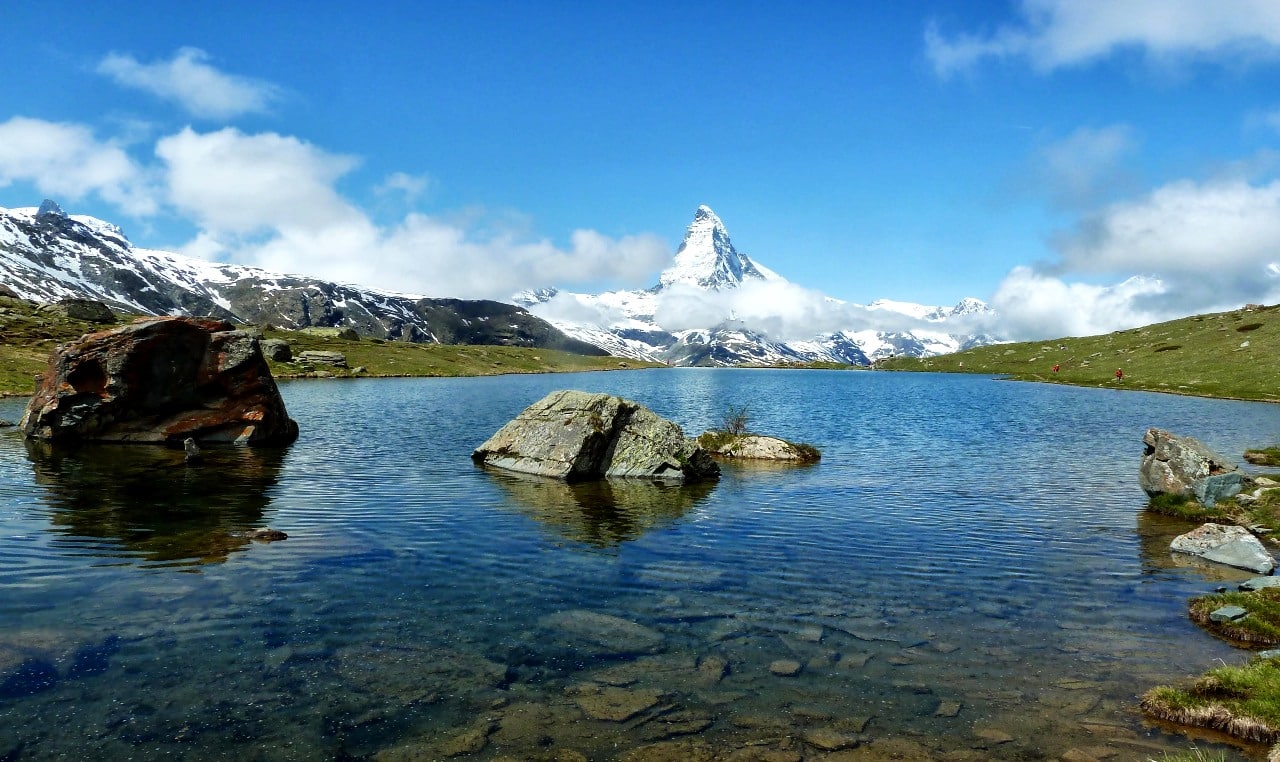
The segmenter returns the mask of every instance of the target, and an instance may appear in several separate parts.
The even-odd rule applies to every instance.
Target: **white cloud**
[[[1240,178],[1200,183],[1184,180],[1162,186],[1142,197],[1106,206],[1057,238],[1058,262],[1038,268],[1016,267],[999,286],[991,301],[1001,318],[1001,331],[1013,338],[1032,339],[1103,333],[1195,314],[1237,308],[1246,303],[1275,303],[1280,300],[1280,181],[1254,185]],[[1122,277],[1114,283],[1083,282],[1081,278]]]
[[[1037,272],[1030,267],[1017,267],[1002,281],[992,298],[991,305],[999,316],[999,331],[1008,338],[1016,340],[1035,340],[1068,336],[1094,335],[1173,318],[1179,314],[1164,311],[1153,305],[1142,307],[1142,299],[1166,295],[1166,285],[1157,278],[1136,275],[1114,285],[1100,285],[1067,281]]]
[[[19,181],[31,182],[39,192],[47,196],[75,200],[94,194],[134,215],[150,215],[158,209],[145,171],[118,145],[98,140],[90,129],[82,125],[52,122],[22,117],[14,117],[0,124],[0,186]]]
[[[1068,209],[1094,205],[1101,197],[1109,195],[1125,185],[1120,163],[1124,156],[1132,151],[1136,142],[1131,128],[1126,125],[1112,125],[1100,128],[1080,128],[1062,140],[1045,146],[1037,153],[1033,175],[1037,186],[1047,193],[1053,203]]]
[[[925,31],[926,54],[940,77],[968,69],[986,58],[1026,57],[1038,71],[1046,71],[1092,61],[1125,49],[1137,49],[1156,62],[1185,56],[1246,55],[1275,56],[1280,50],[1280,3],[1268,0],[1029,0],[1021,0],[1018,23],[1001,27],[988,34],[961,33],[948,37],[933,23]]]
[[[411,202],[423,194],[430,186],[429,180],[426,176],[409,174],[404,172],[394,172],[385,179],[374,191],[380,195],[384,195],[392,193],[400,193]]]
[[[471,215],[456,221],[414,213],[392,226],[380,226],[336,190],[335,183],[356,165],[354,157],[332,154],[294,137],[268,133],[248,135],[232,128],[202,134],[189,128],[160,140],[155,151],[163,163],[170,203],[197,223],[202,231],[183,251],[211,259],[228,259],[272,270],[320,277],[366,286],[434,296],[507,299],[517,290],[539,285],[581,283],[604,279],[632,281],[649,276],[671,255],[665,242],[650,234],[613,239],[591,230],[574,230],[567,249],[502,225],[486,227],[483,217]]]
[[[247,135],[231,127],[203,134],[186,127],[182,132],[161,139],[156,146],[156,154],[164,163],[170,202],[208,231],[225,234],[249,234],[286,228],[317,229],[359,219],[362,215],[335,191],[334,183],[358,164],[356,158],[329,153],[297,138],[270,133]]]
[[[203,51],[189,46],[178,50],[171,60],[144,64],[128,54],[111,53],[98,64],[97,71],[123,86],[142,90],[178,104],[193,116],[212,119],[227,119],[249,113],[265,112],[280,95],[279,88],[264,81],[224,73],[206,63],[210,57]]]
[[[1255,186],[1243,180],[1229,180],[1200,184],[1185,180],[1168,184],[1137,200],[1114,204],[1083,221],[1077,230],[1058,240],[1064,268],[1072,271],[1096,273],[1153,272],[1211,278],[1261,273],[1267,265],[1280,258],[1280,181]]]

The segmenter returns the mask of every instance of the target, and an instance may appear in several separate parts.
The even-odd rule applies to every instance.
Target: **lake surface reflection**
[[[1076,758],[1146,759],[1189,742],[1144,723],[1135,701],[1145,689],[1245,656],[1189,624],[1186,598],[1248,575],[1180,563],[1167,553],[1168,540],[1188,526],[1145,514],[1136,479],[1142,432],[1152,424],[1198,437],[1227,455],[1277,440],[1280,406],[1001,382],[975,377],[851,372],[672,370],[572,375],[286,383],[282,388],[303,437],[284,451],[207,450],[204,463],[188,467],[178,451],[125,448],[58,451],[27,444],[10,428],[0,434],[0,759],[817,759],[843,748],[864,759],[1057,759],[1075,749]],[[759,470],[729,466],[718,484],[684,488],[629,484],[568,485],[484,471],[471,464],[469,452],[524,407],[557,387],[605,391],[641,401],[695,433],[716,423],[729,404],[749,405],[754,429],[816,444],[825,456],[813,467]],[[252,543],[241,533],[268,525],[290,534],[284,543]],[[4,401],[0,417],[17,419],[22,401]]]

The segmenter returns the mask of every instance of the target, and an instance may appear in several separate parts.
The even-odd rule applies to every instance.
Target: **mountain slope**
[[[44,302],[76,297],[96,299],[124,312],[159,315],[210,315],[238,322],[294,329],[315,326],[347,326],[366,336],[423,343],[494,344],[545,347],[592,355],[606,354],[601,348],[569,337],[520,307],[493,301],[437,299],[378,291],[299,276],[285,275],[239,265],[217,264],[168,252],[135,248],[118,227],[92,217],[67,215],[56,203],[47,200],[40,208],[0,209],[0,281],[24,298]]]
[[[936,307],[880,300],[863,308],[826,297],[822,305],[830,310],[860,311],[865,323],[882,313],[884,324],[911,323],[911,330],[848,328],[797,340],[775,340],[765,328],[735,314],[733,297],[769,299],[769,287],[796,290],[786,279],[736,250],[721,220],[705,205],[698,208],[671,265],[660,274],[657,285],[645,290],[582,294],[549,289],[523,292],[513,299],[573,337],[608,350],[611,354],[680,365],[763,365],[816,361],[864,365],[884,357],[937,355],[995,342],[998,338],[964,329],[959,323],[995,314],[980,299],[965,299],[953,307]],[[690,315],[701,315],[705,321],[698,327],[687,327],[698,320]]]

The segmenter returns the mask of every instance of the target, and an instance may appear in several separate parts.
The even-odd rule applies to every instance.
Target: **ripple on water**
[[[815,755],[854,741],[886,755],[979,750],[992,758],[1058,758],[1072,749],[1109,745],[1123,758],[1185,743],[1142,724],[1133,707],[1141,690],[1240,656],[1186,621],[1185,599],[1216,583],[1215,572],[1173,564],[1166,549],[1172,527],[1144,515],[1134,479],[1140,434],[1150,424],[1187,432],[1228,453],[1266,439],[1280,420],[1280,407],[900,374],[695,371],[287,384],[282,389],[304,435],[286,452],[213,451],[198,469],[156,452],[44,454],[0,435],[0,680],[26,662],[47,678],[17,699],[0,698],[0,756],[136,758],[357,758],[392,749],[426,758],[520,758],[572,748],[599,760],[651,742],[728,750],[755,743]],[[719,484],[675,490],[644,485],[569,486],[485,472],[466,457],[492,431],[552,388],[603,390],[640,400],[696,431],[715,425],[726,404],[749,400],[755,429],[815,443],[825,454],[816,466],[778,470],[728,466]],[[289,533],[283,543],[252,542],[238,533],[264,525]],[[1225,415],[1239,428],[1203,425]]]

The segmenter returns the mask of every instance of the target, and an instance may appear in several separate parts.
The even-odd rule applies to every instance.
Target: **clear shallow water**
[[[778,749],[818,760],[828,747],[855,742],[870,760],[907,752],[938,759],[1056,759],[1070,750],[1113,750],[1113,759],[1145,759],[1189,742],[1145,724],[1135,705],[1143,690],[1243,656],[1186,621],[1186,598],[1245,575],[1181,565],[1167,553],[1168,540],[1188,527],[1145,515],[1136,479],[1142,432],[1151,424],[1196,436],[1229,455],[1278,438],[1280,406],[991,381],[980,377],[837,372],[673,370],[573,375],[290,383],[282,389],[304,435],[285,452],[210,450],[203,465],[187,467],[180,453],[131,448],[54,453],[28,447],[11,429],[0,435],[0,759],[572,758],[611,759],[659,742],[670,760]],[[693,433],[714,425],[729,403],[750,405],[753,429],[817,444],[825,457],[813,468],[728,468],[717,485],[678,489],[631,484],[569,486],[480,471],[467,458],[472,449],[528,404],[558,387],[605,391],[641,401]],[[289,532],[285,542],[257,544],[234,534],[261,525]],[[0,417],[17,419],[21,402],[0,403]]]

